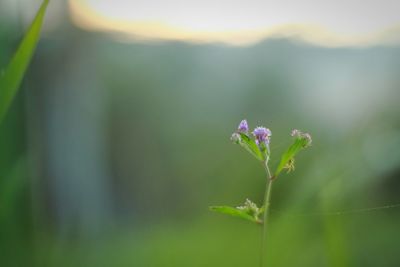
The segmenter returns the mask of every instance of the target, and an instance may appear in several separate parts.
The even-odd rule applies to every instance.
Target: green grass
[[[35,18],[23,38],[17,50],[3,73],[0,77],[0,123],[4,118],[20,86],[36,48],[40,35],[45,13],[49,0],[44,0]]]

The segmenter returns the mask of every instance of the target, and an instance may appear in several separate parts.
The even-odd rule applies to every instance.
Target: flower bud
[[[308,133],[304,133],[296,129],[294,129],[293,131],[292,129],[291,136],[302,139],[306,140],[306,145],[305,143],[304,147],[307,147],[311,145],[312,141],[311,135]]]
[[[238,127],[238,132],[247,134],[249,129],[248,126],[248,124],[246,120],[245,119],[241,121]]]
[[[233,133],[231,136],[231,141],[237,144],[240,142],[241,138],[239,134],[237,133]]]

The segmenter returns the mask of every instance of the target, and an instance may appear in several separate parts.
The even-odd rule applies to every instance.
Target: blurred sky
[[[171,39],[183,39],[221,41],[232,43],[250,43],[258,41],[271,35],[299,35],[304,39],[314,42],[328,45],[364,44],[378,41],[383,42],[393,41],[388,39],[387,32],[399,28],[400,23],[399,8],[399,1],[393,0],[374,1],[370,0],[366,1],[352,0],[344,1],[322,0],[324,1],[306,0],[299,1],[293,0],[280,1],[276,0],[264,1],[257,0],[243,1],[229,1],[225,0],[213,1],[198,1],[194,0],[186,1],[165,1],[151,0],[147,1],[105,0],[69,0],[71,13],[76,23],[86,28],[101,30],[111,30],[133,34],[137,37]]]
[[[120,40],[131,41],[154,39],[194,41],[199,42],[221,42],[239,45],[253,44],[268,37],[293,37],[315,44],[326,46],[359,46],[383,44],[400,44],[400,30],[399,1],[393,0],[376,1],[372,0],[363,1],[355,0],[341,1],[325,0],[303,0],[299,1],[291,0],[280,1],[276,0],[265,1],[257,0],[243,1],[211,0],[199,1],[195,0],[181,1],[176,0],[168,1],[153,0],[143,1],[135,0],[131,1],[125,0],[66,0],[62,1],[52,1],[48,12],[46,29],[53,29],[64,20],[68,9],[69,16],[75,24],[87,30],[113,32],[115,37]],[[5,14],[22,16],[26,25],[30,21],[41,0],[1,0],[0,9],[7,10]]]

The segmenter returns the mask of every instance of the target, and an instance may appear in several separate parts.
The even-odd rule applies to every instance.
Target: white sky
[[[84,1],[99,13],[109,17],[132,21],[159,21],[172,26],[195,30],[209,30],[213,31],[264,28],[278,25],[295,23],[319,25],[337,33],[352,34],[360,34],[383,30],[389,27],[400,24],[400,0],[394,0],[284,0],[203,0],[199,1],[189,0],[171,0],[167,1],[147,0],[142,1],[134,0],[76,0]]]
[[[72,17],[76,24],[87,29],[110,31],[118,32],[145,39],[172,39],[202,41],[218,41],[242,44],[252,43],[273,35],[296,36],[304,40],[325,45],[361,45],[381,43],[400,43],[400,0],[286,0],[171,0],[167,1],[151,0],[69,0]]]
[[[210,41],[221,41],[243,43],[255,42],[271,35],[277,34],[301,36],[304,40],[324,44],[349,45],[385,43],[400,43],[400,0],[225,0],[81,0],[52,0],[50,4],[50,10],[58,5],[65,10],[65,6],[59,4],[68,2],[71,16],[75,24],[88,30],[121,32],[125,38],[129,35],[145,39],[170,39]],[[34,11],[42,0],[0,0],[5,6],[26,7],[29,3]],[[46,17],[51,19],[51,11]]]

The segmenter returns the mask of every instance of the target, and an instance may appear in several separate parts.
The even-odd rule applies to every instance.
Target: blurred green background
[[[276,164],[282,151],[290,144],[290,131],[295,128],[310,132],[314,138],[312,147],[298,156],[296,171],[278,178],[273,193],[268,245],[268,266],[400,266],[400,209],[395,207],[375,210],[359,210],[400,203],[400,45],[328,48],[311,45],[294,39],[272,38],[249,46],[232,46],[218,43],[202,44],[179,42],[119,42],[105,34],[89,32],[76,28],[63,13],[62,25],[43,35],[20,92],[0,128],[0,266],[140,266],[258,266],[261,227],[240,220],[209,212],[207,206],[224,204],[237,206],[248,197],[260,204],[264,193],[265,173],[253,158],[228,140],[241,119],[246,118],[252,127],[263,125],[272,129],[272,166]],[[18,13],[7,12],[0,3],[0,66],[6,66],[26,29]]]

